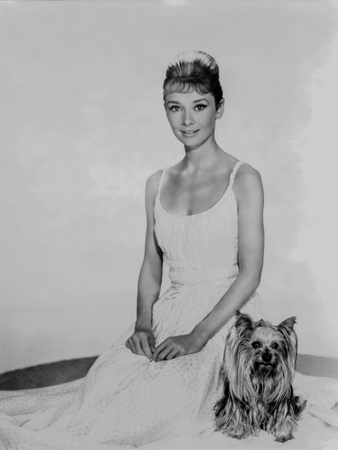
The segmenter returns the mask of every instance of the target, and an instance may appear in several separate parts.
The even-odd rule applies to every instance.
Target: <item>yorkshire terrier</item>
[[[293,328],[296,321],[296,317],[290,317],[276,326],[263,320],[255,321],[248,315],[237,312],[237,317],[226,338],[224,396],[215,406],[216,424],[218,430],[229,436],[239,439],[258,434],[261,429],[273,435],[276,441],[283,442],[293,438],[293,433],[306,403],[301,397],[294,395],[292,384],[297,356],[297,336]]]

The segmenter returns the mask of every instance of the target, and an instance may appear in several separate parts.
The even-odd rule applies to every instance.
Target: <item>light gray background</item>
[[[337,4],[326,0],[318,1],[125,1],[7,1],[0,3],[0,112],[1,116],[0,177],[0,353],[0,371],[54,360],[98,354],[108,348],[134,319],[137,277],[143,254],[145,221],[143,196],[146,178],[157,169],[173,164],[183,156],[183,149],[173,136],[166,120],[162,104],[162,84],[167,64],[176,53],[192,49],[201,49],[213,55],[219,63],[226,101],[225,115],[218,124],[217,140],[225,150],[256,167],[262,174],[266,195],[266,260],[260,292],[263,316],[276,323],[292,315],[298,316],[299,352],[338,357],[337,306],[336,282],[337,234],[336,196],[337,190],[337,85],[338,73]]]

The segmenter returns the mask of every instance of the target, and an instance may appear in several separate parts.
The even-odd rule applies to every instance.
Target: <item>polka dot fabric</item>
[[[132,334],[133,326],[107,351],[99,357],[84,379],[53,387],[13,392],[0,392],[0,449],[94,450],[99,449],[132,448],[165,438],[183,435],[194,435],[214,428],[213,405],[222,393],[222,365],[225,336],[230,325],[226,325],[199,353],[161,362],[148,361],[147,357],[135,355],[125,347],[125,341]],[[191,216],[177,216],[166,211],[161,204],[160,191],[165,172],[163,171],[155,204],[155,231],[158,242],[163,251],[165,262],[169,265],[170,289],[155,303],[153,319],[155,339],[158,344],[168,337],[188,333],[209,312],[232,283],[238,274],[237,248],[238,235],[236,199],[232,189],[233,180],[241,163],[237,162],[233,170],[227,189],[221,199],[207,211]],[[251,299],[245,307],[255,317],[255,300]]]

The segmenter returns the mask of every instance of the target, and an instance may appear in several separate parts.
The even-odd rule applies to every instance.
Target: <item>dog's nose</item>
[[[271,353],[267,351],[263,353],[262,356],[263,361],[267,363],[271,361],[272,357]]]

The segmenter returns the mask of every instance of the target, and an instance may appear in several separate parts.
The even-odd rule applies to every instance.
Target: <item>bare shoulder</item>
[[[242,163],[238,169],[234,182],[234,186],[239,189],[243,188],[244,189],[262,185],[261,175],[260,175],[259,171],[254,168],[246,163]]]
[[[146,202],[146,207],[147,211],[151,212],[153,209],[156,197],[158,192],[161,176],[163,171],[161,170],[160,170],[150,175],[146,182],[145,200]]]
[[[152,196],[150,197],[156,196],[158,189],[163,170],[159,170],[148,177],[146,184],[146,189],[147,195]]]
[[[234,182],[234,189],[236,196],[240,200],[244,198],[248,198],[252,199],[254,195],[259,198],[263,198],[263,188],[261,176],[258,170],[246,163],[243,163],[239,168],[235,177]]]

